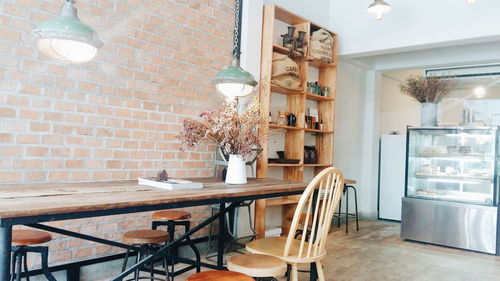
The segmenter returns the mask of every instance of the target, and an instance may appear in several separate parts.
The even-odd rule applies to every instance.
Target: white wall
[[[372,18],[366,11],[372,0],[357,1],[331,0],[330,9],[330,23],[328,28],[338,33],[340,37],[340,55],[349,56],[363,56],[426,48],[492,41],[500,39],[500,18],[498,14],[500,10],[500,0],[479,0],[473,5],[467,4],[465,0],[420,0],[416,1],[408,0],[385,0],[392,6],[392,10],[384,16],[382,20],[378,21]]]
[[[399,85],[401,81],[383,74],[381,84],[381,95],[380,118],[380,134],[388,134],[394,131],[398,131],[402,134],[405,134],[407,125],[418,126],[420,123],[420,104],[412,98],[401,93],[399,89]]]
[[[283,0],[264,0],[264,4],[274,3],[279,6],[315,23],[326,28],[330,23],[330,0]]]

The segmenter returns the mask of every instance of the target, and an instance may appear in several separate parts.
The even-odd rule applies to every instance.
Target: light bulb
[[[391,6],[387,3],[382,0],[374,0],[374,2],[368,7],[367,12],[372,15],[375,19],[379,20],[383,18],[384,14],[390,11],[391,10]]]
[[[485,87],[481,86],[480,87],[476,87],[474,90],[474,94],[477,98],[481,98],[484,97],[486,92]]]
[[[82,42],[70,40],[51,38],[43,38],[38,40],[37,41],[37,46],[42,53],[51,58],[56,59],[67,62],[74,63],[82,63],[90,61],[96,56],[97,52],[97,48],[91,45]]]
[[[220,83],[216,85],[216,87],[218,91],[229,99],[233,99],[236,97],[241,97],[246,96],[252,93],[254,88],[253,86],[237,83]]]
[[[377,20],[381,20],[383,18],[384,14],[382,13],[375,13],[377,14],[373,14],[373,17]]]

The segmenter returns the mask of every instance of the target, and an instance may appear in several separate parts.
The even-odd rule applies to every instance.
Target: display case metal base
[[[404,197],[402,203],[402,214],[401,237],[405,239],[441,245],[494,254],[496,253],[497,237],[497,207],[474,205],[459,203],[420,199],[410,198]]]

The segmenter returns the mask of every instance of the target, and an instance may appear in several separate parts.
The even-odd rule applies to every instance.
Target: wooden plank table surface
[[[273,194],[284,193],[298,193],[306,188],[306,184],[273,179],[249,179],[248,184],[240,185],[229,185],[211,178],[197,178],[192,180],[205,183],[203,189],[166,190],[137,184],[137,180],[129,181],[70,183],[35,184],[0,185],[0,220],[4,219],[92,211],[99,211],[133,207],[146,206],[183,202],[191,202],[214,199],[221,199],[226,198],[229,202],[231,197],[258,196],[273,197]]]
[[[71,232],[65,230],[39,224],[41,222],[99,216],[132,213],[190,206],[196,206],[214,204],[220,204],[220,213],[207,219],[176,239],[172,243],[179,242],[196,231],[207,225],[216,218],[220,219],[239,202],[250,200],[297,194],[301,194],[306,187],[306,184],[273,179],[249,179],[248,184],[240,185],[229,185],[211,178],[197,178],[192,180],[204,183],[204,187],[200,189],[166,190],[137,184],[137,180],[129,181],[71,183],[0,185],[0,280],[10,280],[10,259],[12,226],[21,224],[61,234],[104,244],[126,248],[127,246],[97,237]],[[222,269],[224,247],[220,246],[218,252],[216,269]],[[158,252],[133,266],[141,267],[149,260],[157,257],[162,253]],[[120,281],[134,269],[132,267],[113,279]],[[224,235],[220,235],[217,241],[220,245],[224,244]],[[162,247],[159,251],[166,252],[171,244]],[[219,231],[225,231],[223,221],[219,226]],[[213,268],[215,266],[201,262],[202,266]],[[234,203],[226,209],[225,205],[230,202]]]

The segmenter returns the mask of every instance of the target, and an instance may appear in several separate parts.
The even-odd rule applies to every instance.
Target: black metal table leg
[[[346,200],[346,213],[345,211],[346,217],[346,233],[348,233],[348,226],[349,210],[349,191],[347,187],[345,187],[344,192],[345,190]]]
[[[0,280],[10,280],[10,273],[11,251],[12,226],[0,226]]]
[[[221,269],[223,269],[224,247],[225,225],[225,220],[226,210],[225,203],[220,203],[219,210],[219,218],[218,220],[219,224],[218,239],[217,252],[218,250],[217,262],[217,266]]]

